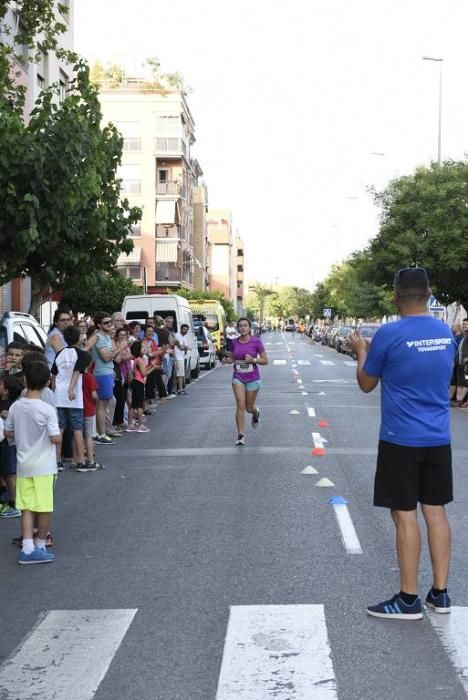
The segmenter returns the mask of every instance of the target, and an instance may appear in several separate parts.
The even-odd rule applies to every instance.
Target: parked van
[[[213,339],[218,355],[224,354],[225,344],[225,339],[226,317],[224,309],[221,303],[217,300],[201,299],[203,300],[189,300],[189,304],[192,310],[193,316],[195,320],[204,322]]]
[[[187,353],[186,379],[189,383],[191,378],[198,378],[200,367],[197,340],[195,335],[192,312],[187,300],[183,297],[176,295],[154,294],[152,295],[144,295],[126,296],[123,301],[122,312],[127,322],[135,320],[143,324],[153,320],[154,316],[158,315],[164,318],[171,315],[174,320],[173,330],[179,332],[181,324],[186,324],[190,327],[187,336],[187,343],[191,346],[191,350]]]

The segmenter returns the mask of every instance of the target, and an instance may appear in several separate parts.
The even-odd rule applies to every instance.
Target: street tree
[[[384,191],[375,194],[375,200],[381,209],[380,230],[364,252],[360,270],[368,281],[383,285],[388,289],[392,288],[395,270],[406,266],[419,265],[426,267],[430,276],[432,289],[438,300],[445,303],[460,302],[468,309],[468,161],[449,161],[440,166],[435,162],[429,167],[420,167],[413,174],[393,180]]]
[[[130,206],[126,199],[120,201],[120,182],[117,176],[117,168],[121,159],[123,140],[113,125],[101,127],[101,114],[97,91],[90,81],[88,65],[81,61],[74,65],[74,77],[65,100],[59,104],[57,98],[57,86],[52,86],[42,92],[27,124],[23,120],[23,97],[20,93],[15,100],[0,94],[0,227],[0,285],[16,277],[30,276],[32,292],[30,312],[34,314],[40,302],[72,281],[81,281],[84,286],[92,285],[102,273],[113,271],[120,253],[132,251],[131,226],[141,218],[140,209]]]
[[[257,283],[249,286],[249,291],[256,297],[258,302],[259,316],[259,321],[261,325],[264,321],[265,309],[265,305],[268,297],[275,295],[275,291],[268,286]]]
[[[116,269],[108,273],[102,273],[93,280],[88,280],[85,285],[81,279],[67,279],[64,287],[61,291],[61,301],[70,307],[76,313],[82,313],[93,317],[97,312],[104,310],[111,312],[121,309],[124,298],[131,295],[142,294],[142,289],[136,286],[133,281],[122,276]]]

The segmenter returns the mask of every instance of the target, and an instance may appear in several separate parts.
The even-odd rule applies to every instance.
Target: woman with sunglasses
[[[45,353],[49,367],[52,367],[55,357],[59,351],[63,349],[66,345],[63,335],[63,331],[70,325],[71,321],[70,312],[64,310],[59,308],[55,311],[52,326],[48,334],[45,347]]]
[[[237,438],[236,445],[245,445],[245,412],[252,414],[252,428],[258,428],[260,412],[255,403],[258,392],[261,386],[260,375],[258,365],[268,365],[268,358],[263,343],[260,338],[251,335],[251,321],[247,318],[240,318],[237,322],[238,338],[232,340],[231,352],[223,359],[223,364],[234,364],[232,384],[236,402],[236,414]]]

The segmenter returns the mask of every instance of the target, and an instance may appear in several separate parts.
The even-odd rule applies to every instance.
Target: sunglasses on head
[[[402,275],[410,271],[417,271],[423,274],[428,286],[429,284],[429,280],[427,272],[425,268],[421,267],[408,267],[400,269],[396,272],[395,276],[394,285],[396,289],[399,284]]]

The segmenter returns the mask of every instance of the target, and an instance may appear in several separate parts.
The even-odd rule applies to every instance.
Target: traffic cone
[[[319,420],[318,425],[320,427],[329,427],[329,423],[325,420]]]
[[[315,456],[324,456],[326,453],[325,449],[322,447],[316,447],[312,450],[311,454]]]

